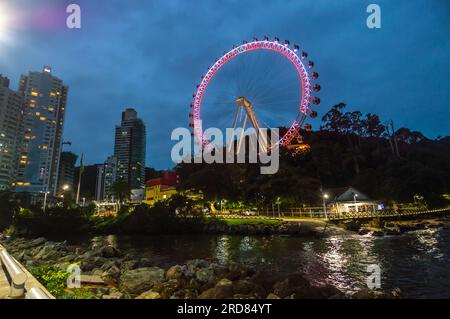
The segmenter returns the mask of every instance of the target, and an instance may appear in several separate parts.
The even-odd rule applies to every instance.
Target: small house
[[[341,188],[337,188],[329,189],[324,191],[324,198],[327,209],[330,213],[342,214],[347,213],[367,213],[376,212],[381,209],[380,202],[377,201],[370,198],[365,194],[353,187],[343,187]]]

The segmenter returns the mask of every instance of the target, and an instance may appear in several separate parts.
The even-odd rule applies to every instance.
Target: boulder
[[[169,268],[166,273],[166,278],[170,280],[173,279],[177,279],[183,276],[184,270],[185,267],[178,265],[176,265]]]
[[[139,294],[143,292],[152,288],[155,284],[164,281],[164,270],[158,267],[145,267],[126,271],[120,276],[120,288],[125,291],[131,294]]]
[[[201,283],[206,283],[214,281],[215,278],[213,270],[208,268],[202,268],[196,271],[196,279]]]
[[[365,235],[370,233],[370,229],[369,229],[365,227],[361,227],[358,232],[359,235]]]
[[[47,241],[44,237],[41,237],[37,238],[31,241],[27,244],[27,248],[30,248],[38,246],[43,244]]]
[[[200,299],[215,299],[216,294],[215,293],[215,288],[211,288],[202,292],[198,297]]]
[[[127,297],[124,294],[115,288],[111,288],[108,295],[104,295],[103,294],[102,299],[124,299]]]
[[[150,290],[151,291],[144,292],[137,297],[135,298],[138,299],[161,299],[161,295],[157,292]]]
[[[121,272],[124,272],[138,268],[138,261],[134,260],[126,260],[128,261],[123,261],[120,266]]]
[[[248,280],[239,280],[233,283],[233,291],[235,294],[244,295],[248,295],[252,296],[255,295],[260,298],[262,298],[266,296],[266,292],[264,288]]]
[[[101,248],[101,253],[102,257],[108,258],[112,258],[120,256],[120,251],[116,248],[111,245],[108,245]]]
[[[102,279],[103,279],[108,282],[116,282],[119,278],[121,273],[119,268],[117,266],[113,266],[108,269],[109,270],[103,271],[103,273],[101,275]]]
[[[231,298],[233,295],[233,282],[225,278],[218,281],[214,289],[214,294],[216,299],[222,299]]]

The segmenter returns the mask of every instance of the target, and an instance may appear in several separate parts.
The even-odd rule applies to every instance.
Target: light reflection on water
[[[367,266],[374,263],[381,267],[382,288],[387,291],[399,286],[407,297],[450,297],[450,277],[447,273],[450,269],[450,229],[428,229],[398,236],[373,237],[344,232],[332,232],[324,239],[308,238],[299,238],[283,236],[260,237],[229,235],[193,235],[137,237],[109,236],[102,239],[129,253],[133,252],[139,257],[148,257],[161,266],[169,266],[183,263],[190,259],[203,258],[223,263],[236,262],[281,273],[301,272],[316,284],[330,283],[346,291],[353,291],[366,286]]]

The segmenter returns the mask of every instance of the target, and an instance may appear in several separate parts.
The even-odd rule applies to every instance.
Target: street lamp
[[[44,194],[44,198],[43,209],[44,214],[46,209],[47,196],[49,193],[49,191],[45,191]]]
[[[67,191],[69,189],[69,185],[68,184],[64,184],[66,185],[63,185],[62,189],[64,190],[62,191]]]
[[[353,196],[355,208],[355,212],[357,213],[358,212],[357,205],[357,200],[358,194],[356,193],[354,193]]]
[[[327,218],[327,214],[326,205],[326,201],[329,197],[329,195],[327,194],[323,194],[323,206],[326,220]]]

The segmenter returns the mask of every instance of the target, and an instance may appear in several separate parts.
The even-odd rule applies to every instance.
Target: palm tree
[[[129,198],[131,194],[131,188],[129,184],[125,181],[122,179],[120,179],[113,183],[112,187],[112,191],[114,195],[115,196],[119,199],[119,203],[123,203],[125,199]]]

